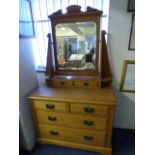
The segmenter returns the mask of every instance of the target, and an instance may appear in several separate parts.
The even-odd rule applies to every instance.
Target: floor
[[[113,133],[112,146],[113,150],[112,155],[135,155],[135,134],[134,130],[121,129],[115,128],[114,130],[113,128]],[[22,155],[101,155],[98,153],[92,152],[75,149],[73,149],[62,147],[55,146],[49,145],[36,145],[32,151],[24,151],[24,150],[19,154]]]

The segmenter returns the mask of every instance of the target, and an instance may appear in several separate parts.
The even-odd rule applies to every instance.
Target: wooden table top
[[[85,101],[86,104],[86,102],[93,103],[98,103],[103,104],[101,103],[114,105],[116,104],[115,97],[113,93],[113,91],[111,87],[105,88],[99,89],[101,88],[63,88],[58,87],[53,88],[43,85],[42,85],[32,92],[28,98],[31,99],[43,99],[64,101],[77,102],[81,102]]]

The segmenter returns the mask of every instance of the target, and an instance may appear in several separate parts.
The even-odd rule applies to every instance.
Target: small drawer
[[[95,115],[101,116],[107,118],[108,114],[108,107],[100,105],[83,104],[73,103],[70,104],[71,112],[74,113],[79,113]]]
[[[98,81],[92,81],[86,80],[88,81],[83,80],[79,81],[80,80],[75,80],[74,82],[74,86],[81,87],[98,87]]]
[[[56,79],[52,79],[52,86],[61,87],[69,87],[73,86],[73,81],[71,80],[64,80]]]
[[[68,114],[64,114],[51,112],[40,111],[36,111],[37,121],[40,124],[61,126],[66,127],[77,128],[91,130],[102,130],[106,131],[107,127],[107,119],[101,117],[89,116],[84,116]]]
[[[106,133],[104,132],[89,131],[85,130],[77,129],[68,128],[52,126],[39,125],[39,134],[40,138],[45,138],[51,140],[57,140],[66,141],[75,142],[81,144],[91,145],[104,146],[105,144]]]
[[[34,100],[33,103],[35,109],[41,110],[56,111],[64,112],[67,111],[67,103],[63,102],[52,101],[46,100],[45,101],[41,100]]]

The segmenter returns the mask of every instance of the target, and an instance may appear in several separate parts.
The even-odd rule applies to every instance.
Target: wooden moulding
[[[81,11],[81,6],[75,5],[70,5],[72,6],[68,6],[67,9],[66,7],[67,11],[65,14],[62,14],[62,10],[61,9],[54,13],[48,16],[50,19],[56,18],[58,17],[62,18],[65,17],[69,17],[83,15],[87,16],[92,15],[97,15],[101,16],[103,12],[99,10],[92,8],[88,6],[86,11],[84,12]]]
[[[37,143],[42,144],[52,144],[61,146],[65,146],[66,147],[79,149],[80,147],[80,149],[92,151],[99,152],[102,154],[100,155],[112,155],[112,149],[109,147],[100,147],[83,144],[80,144],[76,143],[63,141],[55,140],[51,140],[43,138],[38,138],[37,141]]]
[[[66,88],[56,89],[58,88],[52,88],[52,89],[46,86],[42,85],[34,92],[29,97],[29,99],[35,100],[33,99],[42,100],[59,101],[59,102],[63,101],[64,102],[74,102],[83,103],[83,101],[86,101],[86,103],[98,105],[109,105],[114,106],[116,105],[115,101],[116,102],[114,95],[114,94],[111,87],[109,87],[102,89],[95,89],[95,91],[92,89],[81,89],[67,88],[67,91]]]

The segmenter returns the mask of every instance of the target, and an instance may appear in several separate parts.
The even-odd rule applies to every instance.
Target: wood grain
[[[75,129],[71,128],[59,127],[53,126],[39,125],[39,130],[40,138],[44,138],[51,139],[67,141],[80,143],[81,144],[93,145],[100,146],[104,146],[105,144],[105,137],[106,133],[102,132],[91,131],[87,130]],[[92,138],[91,140],[87,140],[86,141],[85,136],[91,136]],[[57,133],[55,134],[51,134],[51,132],[53,133]]]
[[[33,92],[31,94],[28,98],[31,99],[38,99],[56,101],[62,101],[82,103],[86,102],[90,104],[94,104],[98,105],[102,104],[103,105],[111,105],[115,106],[116,104],[115,98],[111,87],[102,89],[96,88],[92,89],[76,88],[50,88],[46,86],[41,86]]]
[[[107,125],[107,120],[106,118],[90,116],[70,114],[57,113],[51,112],[40,111],[36,111],[37,118],[36,118],[38,123],[40,124],[53,125],[67,127],[83,129],[91,130],[95,130],[106,131]],[[89,122],[93,122],[93,124],[91,125],[86,125],[85,121]],[[49,117],[55,118],[55,120],[50,121]]]
[[[72,113],[81,114],[85,114],[93,116],[97,115],[95,116],[101,116],[105,118],[107,118],[108,114],[108,106],[94,105],[90,105],[89,103],[87,104],[80,104],[76,103],[72,103],[71,102],[70,107]],[[95,110],[92,112],[88,112],[84,109],[86,108],[90,108]]]
[[[39,144],[51,144],[60,146],[64,146],[66,147],[79,149],[80,147],[80,149],[92,151],[99,152],[103,155],[112,155],[112,149],[109,147],[101,147],[93,145],[89,145],[83,144],[72,142],[56,140],[52,139],[42,138],[38,138],[37,141]]]
[[[48,100],[34,100],[33,103],[34,108],[37,110],[45,110],[54,112],[55,111],[62,112],[66,112],[67,110],[67,104],[69,103],[65,102],[52,101]],[[48,108],[48,105],[50,106],[50,105],[54,107],[52,108]]]

